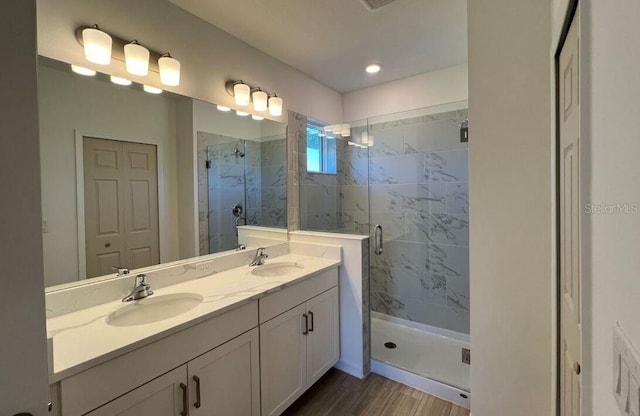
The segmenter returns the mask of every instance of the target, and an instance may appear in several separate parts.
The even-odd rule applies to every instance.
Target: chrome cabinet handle
[[[374,238],[375,242],[375,254],[379,255],[383,253],[383,231],[382,226],[378,224],[378,225],[375,226]]]
[[[308,311],[308,314],[311,320],[311,324],[310,327],[309,332],[313,332],[314,330],[314,315],[312,311]]]
[[[200,408],[201,406],[201,394],[200,381],[199,377],[194,375],[193,379],[196,383],[196,402],[194,403],[194,407],[196,408]]]
[[[180,413],[181,416],[187,416],[188,414],[188,400],[187,387],[188,386],[183,383],[179,383],[181,384],[179,385],[182,390],[183,409]]]
[[[308,321],[309,316],[305,313],[304,312],[303,316],[305,320],[305,330],[303,331],[303,335],[308,335],[309,331],[309,319]]]

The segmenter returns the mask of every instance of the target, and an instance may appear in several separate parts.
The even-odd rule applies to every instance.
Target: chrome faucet
[[[121,277],[129,275],[130,271],[128,268],[121,266],[112,266],[112,269],[118,272],[116,277]]]
[[[265,247],[261,247],[257,249],[256,254],[253,260],[249,265],[250,266],[259,266],[264,264],[265,263],[265,259],[268,258],[268,254],[264,253]]]
[[[146,274],[140,274],[136,276],[134,288],[130,294],[122,299],[122,302],[127,302],[142,299],[147,297],[153,295],[150,284],[146,283]]]

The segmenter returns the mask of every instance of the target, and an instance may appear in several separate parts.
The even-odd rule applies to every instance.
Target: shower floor
[[[372,332],[372,358],[385,363],[465,391],[470,391],[470,365],[462,363],[462,348],[469,348],[469,342],[463,339],[467,336],[452,333],[449,336],[429,331],[427,327],[410,326],[403,324],[401,319],[389,318],[384,315],[373,312],[371,320]],[[396,344],[396,348],[388,348],[384,346],[389,342]]]

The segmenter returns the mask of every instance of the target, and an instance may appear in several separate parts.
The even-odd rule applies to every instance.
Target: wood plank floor
[[[366,379],[362,380],[332,368],[329,372],[284,412],[282,416],[412,416],[468,416],[470,411],[417,390],[375,374],[370,374]]]

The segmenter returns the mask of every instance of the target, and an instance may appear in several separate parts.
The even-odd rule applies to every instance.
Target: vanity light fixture
[[[123,86],[128,86],[132,84],[132,81],[129,80],[125,78],[114,76],[113,75],[109,77],[112,83]]]
[[[70,65],[73,72],[84,76],[95,76],[97,72],[88,68],[83,67],[74,65]]]
[[[252,115],[252,119],[257,121],[261,121],[265,119],[264,118],[263,116],[256,115]]]
[[[283,102],[282,98],[281,98],[274,94],[274,95],[269,98],[268,100],[268,104],[269,114],[272,116],[280,116],[282,115],[283,107]]]
[[[262,112],[262,111],[266,111],[268,106],[268,96],[265,92],[258,89],[253,92],[252,95],[254,110]]]
[[[245,117],[249,115],[249,113],[247,112],[242,111],[238,110],[236,110],[236,115],[240,116],[241,117]]]
[[[370,74],[374,74],[380,72],[380,71],[382,67],[380,64],[369,64],[365,69],[366,72]]]
[[[143,90],[148,93],[153,94],[160,94],[164,91],[162,89],[146,85],[143,85]]]
[[[348,124],[342,124],[340,133],[342,137],[350,137],[351,135],[350,125]]]
[[[223,112],[230,112],[231,110],[231,108],[226,106],[218,105],[217,106],[217,110]]]
[[[149,63],[149,56],[150,54],[148,49],[138,43],[138,41],[134,40],[132,42],[124,46],[125,62],[127,71],[133,75],[144,76],[148,75]]]
[[[82,30],[82,35],[85,58],[90,62],[101,65],[107,65],[111,62],[112,48],[112,37],[99,29],[98,25],[94,25],[93,27],[87,27]]]
[[[158,59],[158,64],[160,76],[161,83],[168,86],[175,86],[179,85],[180,81],[180,69],[181,65],[179,61],[174,59],[168,52]]]
[[[237,81],[233,86],[233,92],[235,104],[239,106],[249,106],[251,99],[251,88],[249,85],[245,84],[241,81]]]

